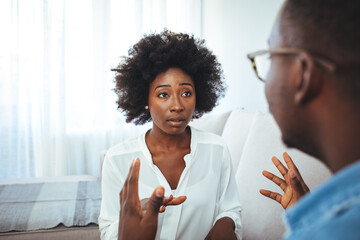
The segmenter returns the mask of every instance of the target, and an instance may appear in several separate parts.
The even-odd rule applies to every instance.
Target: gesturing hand
[[[120,193],[120,203],[121,209],[119,218],[118,239],[123,240],[133,239],[136,240],[150,240],[155,239],[157,229],[159,209],[163,202],[164,196],[164,188],[160,186],[155,189],[148,202],[148,209],[144,214],[142,210],[138,194],[138,182],[140,165],[140,161],[138,158],[132,162],[129,172],[122,189]]]
[[[263,171],[263,175],[270,180],[279,186],[285,193],[282,195],[278,193],[267,190],[261,189],[260,192],[261,194],[274,200],[280,203],[285,210],[294,204],[304,195],[309,191],[309,189],[303,180],[301,175],[290,157],[286,152],[282,155],[285,161],[288,169],[281,163],[279,159],[274,156],[272,160],[274,164],[282,175],[284,179],[278,177],[271,173],[267,171]]]
[[[182,204],[186,199],[186,196],[181,196],[174,198],[173,195],[169,195],[171,196],[164,198],[161,206],[159,210],[160,213],[165,212],[166,208],[166,206],[173,206]],[[146,198],[141,200],[141,210],[146,212],[149,206],[149,198]]]

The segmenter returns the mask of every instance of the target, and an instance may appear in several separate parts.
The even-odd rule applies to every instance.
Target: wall
[[[284,0],[203,0],[203,16],[202,37],[206,39],[208,47],[219,57],[219,61],[223,66],[226,81],[228,85],[228,90],[226,96],[220,103],[220,104],[213,112],[221,112],[239,107],[251,112],[255,112],[259,110],[266,113],[268,109],[264,93],[264,84],[258,80],[255,76],[250,63],[246,56],[247,53],[258,50],[268,48],[267,41],[277,14]]]

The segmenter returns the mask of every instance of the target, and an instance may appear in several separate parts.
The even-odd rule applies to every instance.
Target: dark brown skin
[[[267,190],[261,189],[260,192],[261,194],[274,200],[281,204],[284,209],[288,208],[295,204],[299,199],[309,191],[309,189],[302,178],[297,168],[293,162],[290,156],[285,152],[283,155],[283,157],[288,168],[287,168],[281,163],[279,159],[274,156],[272,160],[274,164],[277,168],[281,174],[283,178],[278,177],[275,175],[267,171],[263,171],[263,175],[270,180],[280,187],[284,191],[283,195],[278,193]]]
[[[149,208],[145,212],[141,210],[140,202],[138,194],[138,182],[140,166],[140,161],[137,159],[132,162],[129,172],[122,189],[120,193],[120,203],[121,209],[119,219],[118,240],[126,240],[130,239],[137,240],[147,240],[154,239],[156,235],[159,209],[163,202],[164,196],[164,188],[160,186],[155,189],[149,200]]]
[[[169,142],[163,144],[167,145],[153,143],[152,139],[157,137],[151,134],[154,132],[149,132],[146,136],[147,141],[147,145],[152,156],[153,163],[157,166],[165,177],[169,184],[172,189],[176,189],[181,175],[185,167],[185,162],[183,159],[186,154],[190,153],[190,136],[189,129],[184,131],[189,133],[184,134],[185,139],[181,142],[174,146],[170,146]],[[161,143],[162,139],[167,139],[168,138],[162,138],[157,140]]]
[[[291,147],[295,147],[319,159],[335,173],[350,165],[360,159],[360,149],[358,145],[360,141],[360,107],[357,99],[344,98],[344,94],[337,84],[345,81],[332,73],[321,70],[314,62],[314,57],[306,52],[287,57],[278,55],[271,58],[272,64],[266,79],[265,91],[270,110],[280,128],[284,143]],[[301,177],[300,173],[292,166],[288,166],[290,170],[286,173],[286,169],[278,170],[284,174],[284,179],[274,178],[272,174],[265,171],[264,175],[284,190],[284,194],[282,195],[263,190],[259,191],[264,195],[277,201],[285,208],[291,206],[303,195],[307,192],[307,188]],[[269,46],[273,49],[292,46],[292,42],[285,42],[284,36],[292,32],[285,27],[281,28],[280,22],[276,22],[269,40]]]
[[[190,152],[191,133],[188,124],[192,118],[196,104],[196,93],[194,84],[191,78],[181,70],[177,68],[171,68],[163,73],[158,75],[150,85],[149,92],[149,108],[153,123],[153,128],[146,134],[146,142],[152,156],[153,162],[160,170],[166,179],[172,189],[176,189],[180,178],[185,166],[184,156]],[[219,219],[211,230],[208,235],[212,239],[223,239],[222,236],[235,236],[234,229],[234,222],[228,218]],[[175,200],[180,201],[180,196]]]
[[[164,197],[163,202],[159,210],[160,213],[165,212],[166,208],[166,206],[174,205],[178,205],[182,203],[186,200],[186,196],[181,196],[174,198],[173,195],[168,196],[170,197]],[[143,211],[147,211],[150,206],[150,198],[145,198],[140,201],[141,205],[141,210]]]
[[[190,152],[190,145],[191,135],[190,130],[187,126],[193,115],[196,103],[196,96],[194,84],[191,78],[181,70],[177,68],[170,68],[165,72],[158,75],[150,85],[149,90],[149,99],[148,103],[153,122],[153,127],[146,135],[146,142],[152,156],[153,163],[158,167],[165,177],[172,189],[176,189],[181,175],[185,167],[184,156]]]
[[[148,106],[153,122],[153,127],[146,135],[145,140],[148,148],[152,156],[153,162],[160,170],[166,179],[172,189],[176,189],[182,173],[185,167],[184,156],[190,152],[191,133],[188,124],[192,117],[195,110],[196,100],[196,94],[194,84],[191,78],[178,68],[171,68],[163,73],[158,75],[150,85]],[[165,212],[166,206],[173,205],[178,205],[182,203],[186,200],[186,196],[172,197],[164,198],[164,191],[163,187],[157,187],[150,198],[139,200],[138,193],[138,181],[140,161],[137,159],[131,168],[128,177],[120,194],[120,202],[121,208],[119,224],[119,239],[154,239],[156,235],[158,212]],[[206,239],[236,239],[234,221],[229,218],[225,217],[218,220],[208,234]]]
[[[235,231],[235,226],[233,221],[231,218],[225,217],[220,219],[215,223],[215,224],[206,237],[205,240],[211,240],[215,239],[220,240],[237,240],[236,233],[235,235],[234,229]]]

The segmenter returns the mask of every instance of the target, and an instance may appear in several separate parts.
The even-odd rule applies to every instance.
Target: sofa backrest
[[[278,203],[263,196],[259,193],[259,189],[266,189],[282,193],[282,190],[263,176],[261,171],[266,170],[278,175],[280,175],[278,171],[271,161],[272,156],[275,156],[284,162],[282,156],[285,151],[289,153],[310,189],[314,188],[331,176],[330,171],[321,162],[306,154],[295,149],[289,149],[282,143],[280,130],[271,115],[258,113],[254,114],[248,113],[236,108],[229,114],[224,124],[224,116],[219,116],[218,120],[216,115],[193,121],[193,126],[209,131],[217,129],[216,124],[225,125],[221,134],[215,132],[223,137],[227,143],[232,158],[235,176],[238,186],[238,191],[243,209],[242,214],[243,234],[243,238],[247,240],[263,240],[282,239],[285,229],[282,220],[283,209]],[[206,127],[211,125],[211,129]]]
[[[227,121],[232,111],[228,111],[223,113],[204,116],[201,118],[192,120],[189,124],[199,129],[214,133],[221,136],[223,133],[224,128]]]

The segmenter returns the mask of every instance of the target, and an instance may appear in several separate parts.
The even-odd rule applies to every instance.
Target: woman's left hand
[[[222,240],[220,239],[227,240],[237,240],[237,238],[234,229],[235,231],[235,225],[232,219],[228,217],[224,217],[224,218],[219,219],[212,228],[206,237],[205,240]]]

